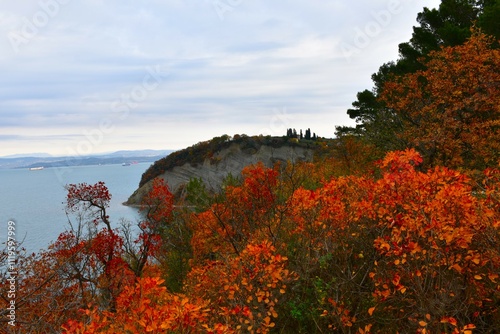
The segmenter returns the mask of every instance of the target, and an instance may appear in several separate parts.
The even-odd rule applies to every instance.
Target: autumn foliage
[[[381,152],[356,137],[345,137],[334,147],[323,147],[330,155],[316,162],[282,163],[270,168],[260,163],[245,168],[239,178],[229,178],[220,191],[208,194],[197,181],[192,183],[185,198],[175,198],[161,178],[155,179],[150,193],[145,196],[141,209],[143,217],[135,229],[126,224],[118,225],[106,214],[111,196],[104,183],[69,185],[66,209],[71,220],[70,227],[48,249],[37,254],[18,253],[19,272],[16,328],[6,328],[7,333],[290,333],[497,333],[500,326],[500,173],[498,166],[498,83],[498,53],[489,48],[487,38],[477,33],[466,45],[436,51],[425,70],[386,84],[384,99],[408,124],[399,135],[410,143],[407,149],[389,152],[379,161],[372,158]],[[0,282],[0,314],[5,315],[8,286],[4,278]],[[7,255],[3,251],[0,259],[4,264]]]
[[[126,236],[118,228],[110,230],[94,217],[106,217],[105,213],[95,211],[106,207],[106,200],[83,208],[90,211],[86,229],[75,229],[63,234],[45,253],[22,257],[24,271],[19,290],[26,294],[21,297],[19,332],[57,332],[62,328],[69,333],[240,333],[305,332],[373,333],[398,332],[444,333],[493,333],[500,325],[499,303],[500,299],[500,217],[499,186],[500,172],[496,169],[486,169],[480,186],[462,172],[443,167],[435,167],[426,171],[418,170],[423,159],[414,149],[390,153],[378,163],[373,174],[325,178],[306,174],[312,170],[308,164],[267,168],[262,165],[249,166],[243,171],[241,182],[226,187],[206,210],[198,213],[180,207],[175,214],[172,197],[163,183],[157,182],[144,202],[146,213],[136,240],[138,247],[128,249]],[[169,226],[181,216],[191,232],[188,236],[193,251],[181,292],[170,292],[162,277],[167,275],[157,252],[167,253],[173,250],[167,246],[172,234],[164,234],[154,223]],[[72,196],[79,192],[108,195],[95,191],[104,185],[70,187]],[[136,265],[141,258],[145,259],[140,271]]]
[[[492,47],[493,39],[474,29],[473,35],[465,44],[454,47],[449,47],[431,52],[429,61],[422,61],[426,69],[386,82],[382,91],[381,98],[397,117],[401,129],[396,135],[398,139],[419,150],[426,159],[427,165],[443,165],[455,168],[471,168],[482,169],[486,166],[495,166],[499,158],[500,144],[500,50]]]

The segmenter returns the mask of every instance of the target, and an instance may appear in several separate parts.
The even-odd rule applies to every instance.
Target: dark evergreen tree
[[[498,41],[500,37],[500,0],[483,0],[482,2],[481,9],[482,11],[478,19],[477,24],[483,31],[485,33],[496,37],[497,42],[494,46],[498,47]]]
[[[385,151],[406,148],[406,143],[398,141],[394,134],[401,130],[401,120],[378,99],[381,91],[385,83],[392,78],[425,69],[419,59],[425,59],[430,52],[438,49],[442,46],[454,46],[464,43],[471,33],[471,27],[475,25],[494,36],[497,41],[500,37],[500,0],[442,0],[438,9],[432,9],[424,8],[422,12],[418,14],[417,19],[419,26],[413,28],[411,41],[399,44],[399,59],[395,62],[391,61],[382,65],[376,73],[371,76],[375,87],[371,90],[365,90],[357,94],[357,100],[351,104],[355,107],[347,111],[350,118],[356,121],[356,127],[336,127],[336,132],[338,136],[346,134],[361,135],[364,139]]]
[[[305,133],[305,139],[310,140],[311,138],[311,133],[310,128],[308,128]]]

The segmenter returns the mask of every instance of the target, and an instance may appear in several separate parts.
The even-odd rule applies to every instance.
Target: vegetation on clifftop
[[[311,148],[317,147],[312,140],[295,140],[294,138],[266,136],[248,136],[244,134],[240,135],[236,134],[233,137],[226,135],[215,137],[207,141],[203,141],[184,149],[174,152],[163,158],[158,160],[149,168],[142,175],[139,185],[139,188],[149,181],[169,170],[177,166],[181,166],[187,163],[194,165],[201,164],[208,159],[212,159],[217,152],[229,147],[233,144],[239,144],[242,151],[248,151],[255,152],[263,145],[274,147],[276,148],[284,146],[297,146]]]

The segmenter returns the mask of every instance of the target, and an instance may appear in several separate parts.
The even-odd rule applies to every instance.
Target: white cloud
[[[410,38],[417,13],[425,6],[436,7],[440,1],[400,1],[400,11],[381,22],[378,15],[396,0],[358,1],[293,0],[285,2],[219,0],[232,8],[220,14],[214,5],[215,1],[175,0],[164,1],[92,0],[82,2],[67,0],[28,0],[5,3],[0,11],[0,83],[2,87],[0,99],[0,155],[40,151],[56,154],[66,153],[68,145],[85,137],[84,133],[98,129],[103,120],[111,121],[113,128],[98,145],[92,148],[97,152],[133,148],[180,148],[225,133],[232,135],[238,133],[257,134],[260,130],[281,129],[272,125],[275,111],[286,109],[291,127],[311,129],[324,136],[332,136],[336,125],[352,124],[346,113],[358,91],[371,87],[370,76],[381,64],[397,58],[397,44]],[[372,27],[375,21],[382,28],[371,35],[369,41],[348,58],[341,45],[355,45],[356,34]],[[167,73],[157,85],[145,79],[151,67],[158,67]],[[123,101],[129,104],[127,112],[123,112]]]

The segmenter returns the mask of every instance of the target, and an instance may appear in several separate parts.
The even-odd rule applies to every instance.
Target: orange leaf
[[[488,278],[494,283],[496,283],[496,279],[500,276],[497,274],[490,274],[492,273],[488,274]]]

